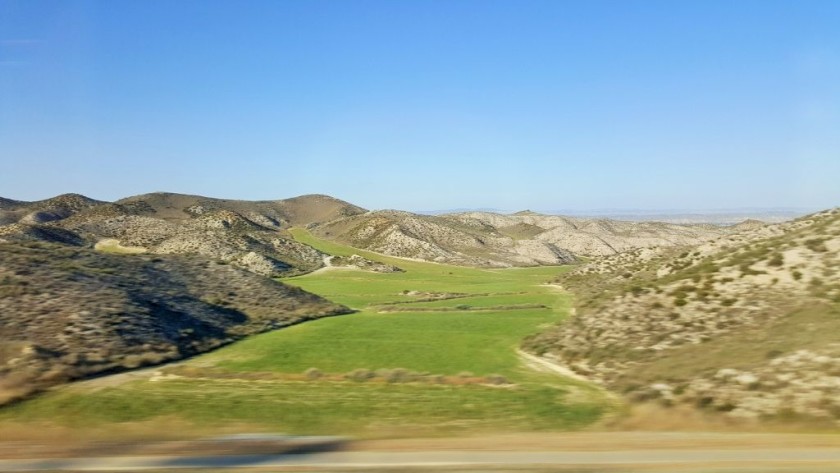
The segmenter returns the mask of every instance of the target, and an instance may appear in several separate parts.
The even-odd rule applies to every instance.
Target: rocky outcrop
[[[233,264],[265,276],[287,276],[304,273],[322,267],[323,255],[309,246],[296,242],[286,231],[290,225],[304,225],[360,213],[364,210],[328,196],[303,196],[287,200],[247,202],[167,193],[158,193],[132,197],[113,203],[100,202],[77,195],[68,195],[37,202],[22,202],[5,199],[0,210],[0,239],[7,241],[35,240],[93,247],[104,240],[112,244],[103,246],[115,251],[122,247],[155,254],[195,254]]]
[[[336,267],[350,267],[372,272],[385,273],[389,273],[404,272],[404,270],[396,266],[370,260],[359,255],[354,254],[350,256],[333,256],[327,257],[327,262],[329,266]]]
[[[653,222],[636,222],[600,219],[590,219],[536,214],[532,212],[519,213],[512,215],[504,215],[482,212],[471,212],[448,215],[444,217],[472,227],[487,225],[497,229],[502,233],[524,236],[529,239],[552,244],[579,256],[605,256],[641,248],[670,247],[695,244],[722,236],[733,231],[725,227],[699,224],[688,225]]]
[[[534,240],[516,240],[496,230],[492,225],[475,222],[462,223],[442,217],[427,216],[395,211],[379,211],[345,218],[314,227],[312,231],[321,238],[333,239],[352,246],[394,256],[420,259],[430,261],[462,265],[500,267],[568,264],[577,261],[572,253],[550,243]]]

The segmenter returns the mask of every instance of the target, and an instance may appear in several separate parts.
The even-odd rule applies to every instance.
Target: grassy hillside
[[[566,317],[570,297],[541,284],[566,269],[558,267],[487,270],[443,265],[390,258],[319,240],[302,230],[294,230],[295,237],[325,253],[340,255],[360,254],[366,258],[401,267],[406,272],[381,274],[345,268],[327,269],[284,281],[360,310],[355,314],[312,322],[256,336],[142,378],[130,378],[118,383],[74,385],[0,411],[0,420],[7,422],[51,421],[82,427],[101,428],[115,422],[152,420],[160,416],[180,419],[212,430],[236,423],[293,433],[344,434],[378,437],[581,428],[597,420],[610,406],[603,392],[591,386],[527,368],[514,352],[522,337]],[[441,308],[441,312],[413,311],[382,313],[382,306]],[[537,301],[546,307],[479,310],[475,308],[519,305],[524,300]]]

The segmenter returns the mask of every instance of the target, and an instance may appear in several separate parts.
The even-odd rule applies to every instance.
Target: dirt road
[[[605,468],[614,471],[618,467],[630,468],[634,471],[694,471],[725,468],[729,471],[770,471],[784,467],[786,471],[840,471],[840,449],[800,449],[634,450],[630,451],[498,452],[454,451],[406,452],[366,452],[358,451],[279,455],[179,457],[169,456],[87,458],[40,460],[0,460],[0,471],[16,472],[25,471],[88,471],[256,468],[285,471],[332,471],[348,469],[385,470],[416,468],[428,471],[448,471],[468,469],[490,469],[509,468],[521,470],[550,468],[554,471],[573,468],[584,468],[588,471]]]

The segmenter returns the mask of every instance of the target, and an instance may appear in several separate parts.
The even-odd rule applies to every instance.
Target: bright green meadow
[[[0,411],[0,421],[27,422],[47,420],[64,425],[93,427],[113,423],[175,418],[211,430],[233,424],[246,424],[254,428],[300,434],[337,434],[373,437],[436,435],[578,429],[597,421],[609,407],[606,397],[595,387],[527,367],[516,352],[521,339],[565,318],[570,307],[570,295],[544,283],[567,268],[547,267],[488,270],[427,263],[384,256],[317,239],[303,229],[294,229],[295,238],[332,255],[359,255],[400,267],[403,273],[377,273],[345,268],[330,268],[283,281],[358,310],[353,314],[322,319],[249,338],[215,351],[159,370],[158,376],[122,376],[115,381],[75,383]],[[347,373],[366,373],[349,380]]]

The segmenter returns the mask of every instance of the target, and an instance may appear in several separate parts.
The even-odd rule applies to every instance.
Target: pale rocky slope
[[[779,419],[793,417],[840,420],[840,341],[836,338],[840,325],[840,212],[836,209],[778,225],[742,224],[741,232],[686,249],[642,249],[592,261],[556,281],[578,295],[577,315],[558,327],[525,341],[526,348],[563,364],[592,379],[627,394],[632,399],[691,404],[739,419]]]
[[[726,227],[704,224],[683,225],[652,222],[636,222],[602,219],[592,219],[545,215],[527,212],[511,215],[504,215],[482,212],[472,212],[447,215],[443,217],[474,228],[493,227],[500,233],[518,240],[529,240],[554,245],[580,256],[605,256],[640,248],[668,247],[695,244],[727,234],[732,230]]]
[[[233,264],[265,276],[286,276],[310,271],[323,266],[323,255],[309,246],[298,243],[286,232],[290,226],[313,224],[363,212],[361,208],[327,196],[314,195],[274,201],[237,201],[168,193],[157,193],[131,197],[114,203],[99,202],[75,194],[37,202],[20,202],[3,199],[1,216],[5,225],[0,224],[0,241],[46,241],[87,247],[100,242],[103,250],[119,251],[124,248],[156,254],[195,254]]]
[[[474,212],[432,216],[395,211],[377,211],[342,218],[311,228],[318,236],[358,247],[391,255],[458,264],[497,267],[574,263],[576,256],[600,256],[617,254],[639,248],[662,248],[701,243],[734,232],[732,228],[709,225],[685,225],[648,222],[628,222],[599,219],[587,219],[542,215],[529,212],[507,215],[484,212]]]
[[[490,225],[473,227],[449,218],[414,214],[407,212],[389,210],[372,212],[343,218],[321,225],[311,227],[312,232],[321,237],[338,241],[356,247],[395,256],[421,259],[430,261],[466,265],[499,267],[550,264],[564,264],[576,261],[573,254],[552,244],[533,240],[516,240],[499,232]]]
[[[325,255],[296,241],[286,231],[292,226],[306,226],[317,236],[388,255],[470,266],[501,267],[567,264],[576,261],[578,256],[590,257],[620,254],[642,248],[655,250],[684,245],[693,245],[731,233],[742,228],[707,225],[686,225],[561,217],[522,212],[512,215],[476,212],[431,216],[391,210],[370,212],[346,202],[323,195],[312,195],[273,201],[239,201],[169,193],[153,193],[126,198],[113,203],[102,202],[71,194],[38,202],[0,201],[0,241],[48,241],[79,246],[99,245],[102,250],[167,254],[196,254],[230,263],[267,276],[285,276],[303,273],[322,267]]]

